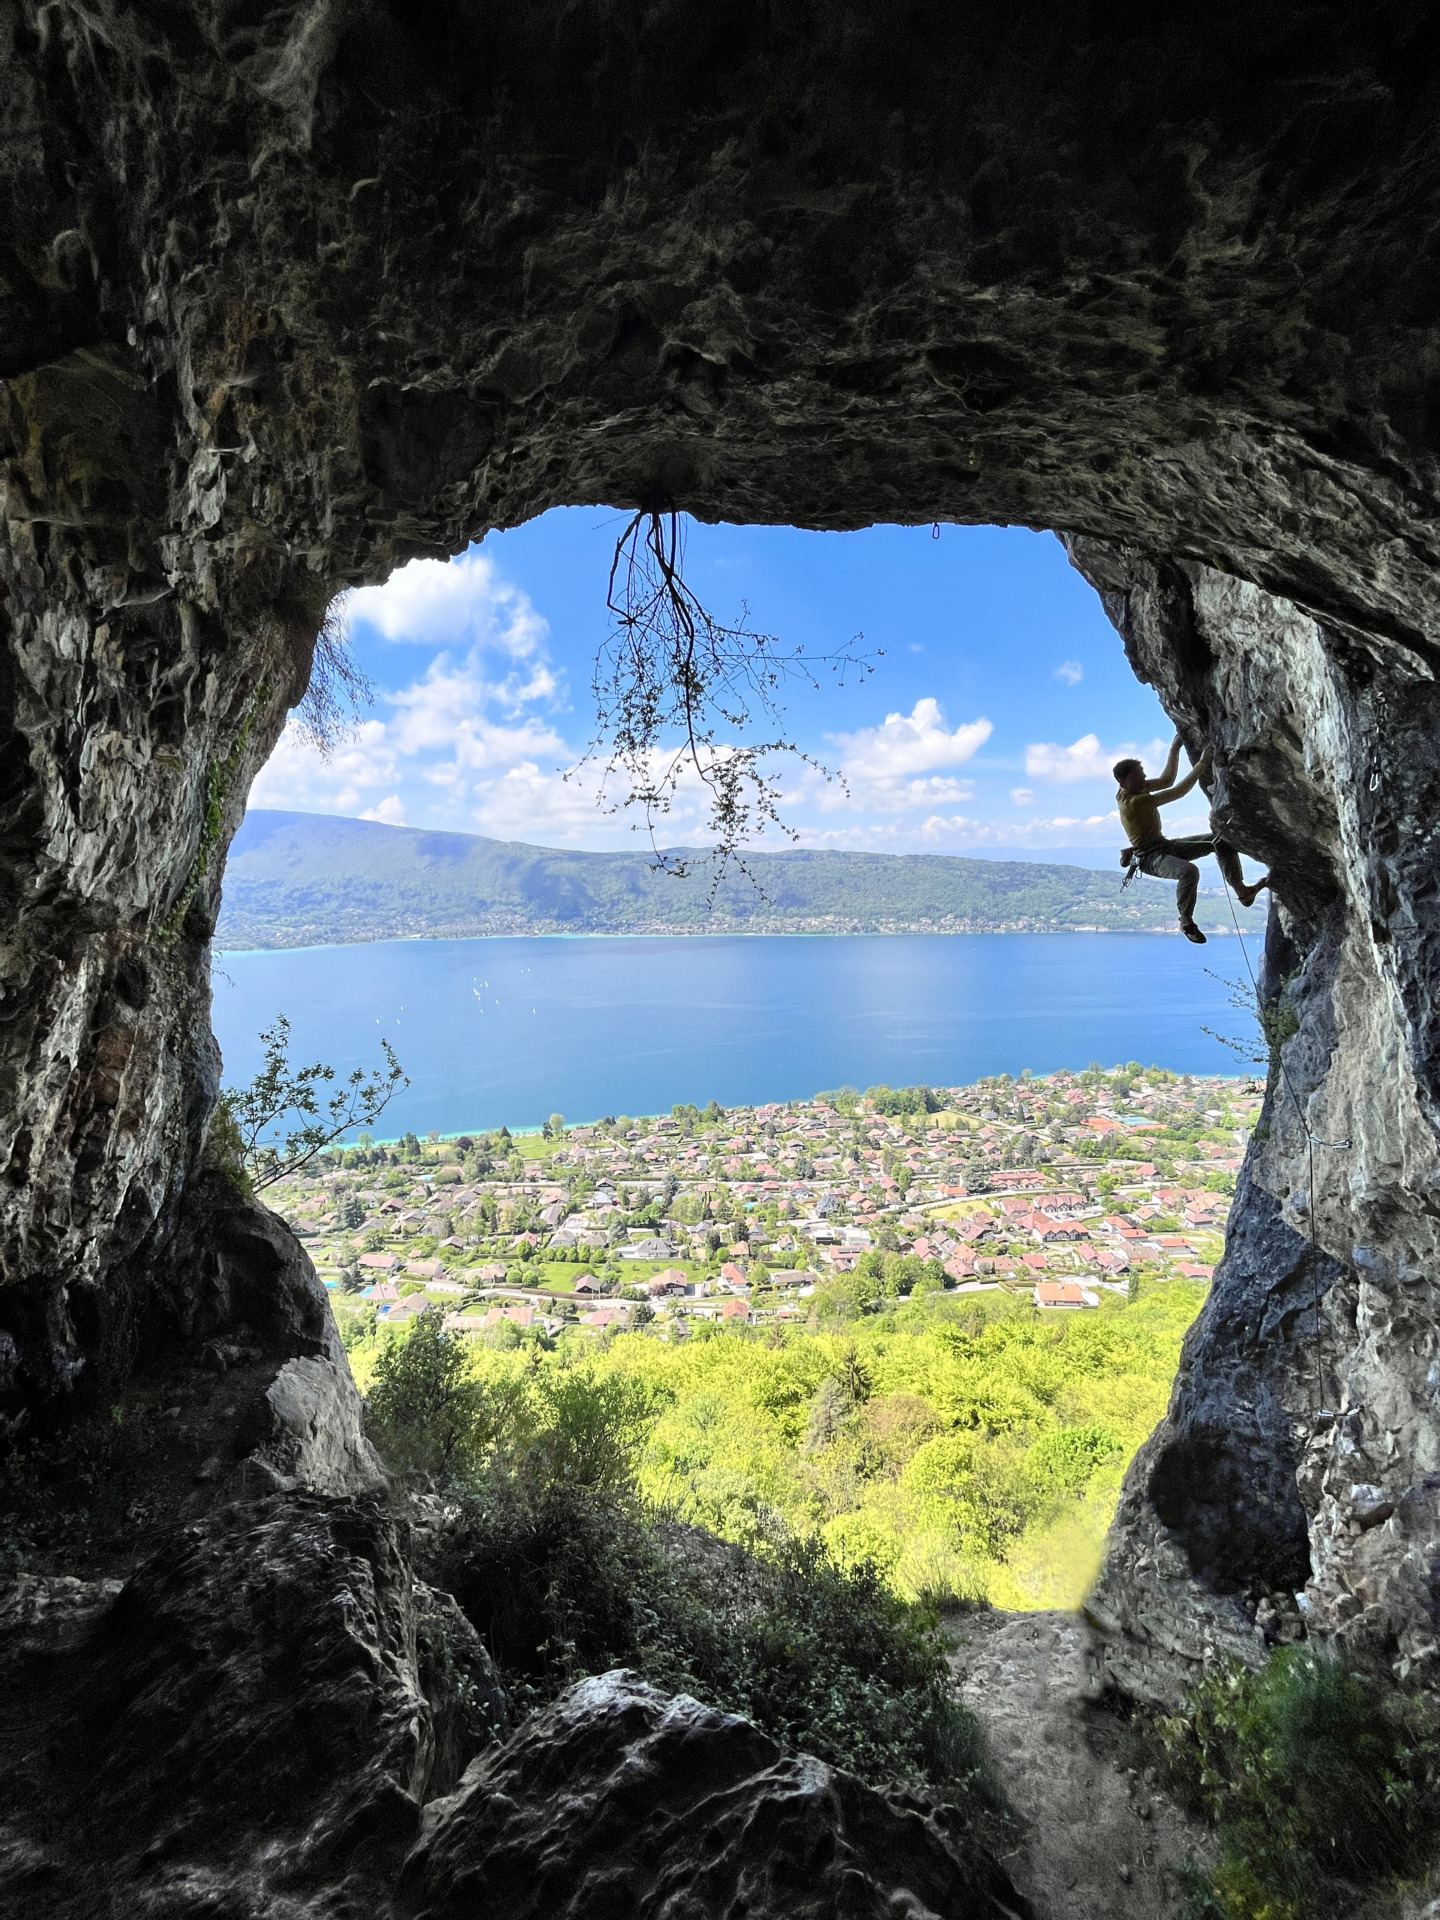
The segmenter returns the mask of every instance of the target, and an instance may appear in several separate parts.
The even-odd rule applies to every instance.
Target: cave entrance
[[[942,1460],[936,1404],[874,1385],[890,1351],[1039,1314],[1063,1351],[1090,1316],[1134,1311],[1154,1339],[1143,1365],[1122,1360],[1107,1390],[1159,1409],[1221,1243],[1226,1196],[1259,1092],[1237,1097],[1234,1059],[1204,1033],[1228,995],[1182,946],[1102,917],[1171,909],[1120,894],[1110,764],[1123,750],[1163,755],[1163,709],[1135,677],[1093,591],[1053,538],[1016,529],[890,526],[849,533],[698,525],[688,529],[686,580],[705,602],[821,655],[852,639],[875,668],[849,686],[791,689],[786,722],[799,754],[837,759],[843,790],[797,756],[782,802],[800,844],[756,853],[713,893],[707,870],[673,871],[707,836],[703,806],[683,788],[654,845],[563,775],[578,757],[607,574],[625,517],[579,508],[541,517],[450,562],[414,561],[348,605],[356,662],[378,690],[353,739],[320,756],[296,729],[259,777],[228,868],[214,1013],[232,1083],[246,1078],[258,1031],[286,1013],[299,1057],[364,1068],[383,1033],[411,1076],[380,1124],[267,1197],[307,1240],[366,1385],[383,1342],[430,1307],[479,1344],[481,1372],[519,1346],[603,1355],[645,1323],[664,1353],[735,1323],[800,1354],[810,1333],[870,1340],[876,1351],[775,1444],[796,1475],[864,1457],[858,1490],[824,1493],[832,1546],[843,1555],[878,1526],[903,1593],[962,1597],[966,1578],[1005,1604],[1080,1603],[1120,1479],[1148,1421],[1116,1421],[1076,1393],[1021,1445],[984,1432]],[[742,1452],[720,1387],[682,1400],[655,1443],[686,1458],[685,1513],[738,1540],[757,1463]],[[930,1486],[934,1526],[885,1530],[875,1487],[908,1473]],[[944,1503],[981,1484],[992,1540],[965,1572]],[[726,1444],[733,1494],[716,1503]],[[1132,1260],[1119,1229],[1146,1239]]]
[[[526,9],[269,8],[263,21],[194,34],[182,9],[101,31],[82,10],[46,9],[8,48],[21,108],[4,167],[13,245],[2,263],[3,877],[9,922],[0,1026],[0,1415],[38,1422],[125,1377],[135,1358],[233,1318],[234,1219],[207,1215],[206,1131],[219,1079],[206,986],[225,852],[248,786],[304,687],[319,619],[332,594],[561,503],[673,503],[702,518],[828,527],[955,520],[1059,528],[1171,718],[1222,759],[1221,810],[1239,846],[1275,870],[1284,919],[1268,957],[1304,1094],[1325,1137],[1357,1142],[1347,1173],[1319,1190],[1307,1229],[1346,1265],[1325,1387],[1386,1422],[1311,1460],[1317,1620],[1409,1638],[1405,1660],[1434,1662],[1427,1574],[1396,1573],[1377,1626],[1355,1493],[1406,1490],[1407,1566],[1433,1563],[1438,1529],[1427,1487],[1440,1039],[1433,842],[1437,598],[1434,31],[1417,10],[1283,10],[1221,33],[1203,8],[1069,17],[1041,3],[999,9],[755,8],[647,14],[543,1]],[[1199,1398],[1212,1431],[1257,1374],[1276,1389],[1275,1432],[1301,1403],[1296,1333],[1270,1253],[1294,1229],[1298,1139],[1276,1120],[1243,1212],[1266,1225],[1205,1331],[1175,1413]],[[1166,1581],[1139,1483],[1116,1573],[1115,1617],[1140,1621]]]

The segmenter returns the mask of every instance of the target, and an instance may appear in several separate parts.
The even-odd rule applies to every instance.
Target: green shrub
[[[954,1697],[944,1653],[930,1617],[898,1600],[872,1562],[841,1569],[817,1540],[782,1539],[756,1555],[754,1580],[758,1606],[713,1640],[693,1629],[713,1620],[704,1592],[691,1590],[691,1634],[682,1644],[696,1682],[718,1700],[753,1719],[788,1747],[804,1749],[875,1782],[906,1781],[950,1791],[963,1787],[996,1806],[999,1796],[987,1773],[978,1726]]]
[[[658,1410],[651,1392],[639,1381],[619,1375],[596,1378],[581,1367],[548,1370],[538,1377],[534,1390],[534,1424],[523,1449],[510,1461],[526,1482],[544,1494],[548,1489],[564,1486],[598,1494],[632,1488],[638,1454]]]
[[[204,1166],[222,1172],[241,1195],[248,1200],[254,1197],[254,1188],[246,1162],[245,1141],[234,1107],[233,1095],[223,1090],[217,1098],[206,1135],[203,1158]]]
[[[877,1784],[902,1783],[938,1791],[992,1815],[1002,1808],[975,1720],[956,1700],[933,1618],[897,1599],[872,1565],[841,1569],[818,1541],[779,1538],[748,1555],[689,1528],[654,1525],[621,1490],[602,1493],[558,1481],[544,1486],[501,1473],[475,1483],[459,1499],[459,1517],[446,1534],[433,1575],[452,1592],[486,1641],[517,1700],[537,1705],[583,1675],[625,1665],[668,1691],[682,1691],[750,1719],[789,1750],[804,1750]]]
[[[529,1428],[523,1387],[508,1381],[479,1381],[469,1376],[463,1341],[443,1331],[443,1313],[432,1309],[417,1317],[405,1338],[386,1344],[377,1363],[367,1409],[367,1427],[383,1457],[395,1468],[424,1470],[443,1481],[479,1467],[501,1440],[512,1442]]]
[[[1178,1784],[1202,1803],[1219,1828],[1222,1854],[1207,1891],[1208,1911],[1229,1920],[1302,1920],[1339,1907],[1341,1884],[1372,1883],[1418,1865],[1433,1838],[1440,1801],[1440,1741],[1431,1711],[1416,1700],[1384,1693],[1370,1678],[1309,1647],[1279,1649],[1259,1672],[1232,1663],[1208,1676],[1190,1693],[1181,1712],[1161,1723],[1161,1733]]]
[[[1039,1494],[1062,1502],[1081,1494],[1099,1468],[1123,1458],[1125,1450],[1116,1435],[1104,1425],[1060,1428],[1042,1436],[1030,1449],[1026,1462],[1027,1474]]]
[[[627,1665],[657,1685],[747,1716],[789,1749],[806,1751],[879,1784],[902,1783],[940,1793],[977,1819],[1001,1818],[1002,1799],[986,1767],[977,1723],[955,1698],[934,1617],[899,1600],[872,1563],[841,1567],[818,1540],[798,1540],[775,1528],[759,1529],[755,1552],[744,1552],[694,1528],[662,1522],[642,1503],[635,1484],[641,1453],[662,1402],[656,1387],[580,1364],[472,1378],[463,1341],[444,1332],[440,1314],[427,1313],[380,1355],[369,1403],[369,1427],[383,1454],[397,1466],[420,1467],[444,1481],[449,1516],[425,1572],[450,1590],[486,1640],[518,1705],[538,1705],[584,1674]]]

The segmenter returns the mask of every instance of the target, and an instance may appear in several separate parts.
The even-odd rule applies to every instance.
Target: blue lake
[[[578,1123],[607,1114],[664,1112],[678,1101],[732,1105],[804,1097],[842,1084],[959,1084],[987,1074],[1138,1061],[1188,1072],[1235,1073],[1241,1064],[1201,1028],[1240,1035],[1247,1025],[1220,979],[1244,974],[1237,942],[1216,939],[1203,955],[1179,939],[1152,935],[1006,935],[963,936],[506,938],[392,942],[216,956],[214,1018],[229,1083],[247,1083],[259,1065],[258,1031],[282,1012],[292,1021],[294,1061],[324,1060],[339,1069],[380,1064],[379,1037],[390,1039],[411,1082],[375,1128],[378,1134],[536,1126],[553,1110]]]

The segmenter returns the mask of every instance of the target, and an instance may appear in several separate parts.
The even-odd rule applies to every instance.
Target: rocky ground
[[[0,1917],[63,1920],[145,1914],[149,1920],[392,1920],[422,1912],[437,1920],[503,1913],[538,1920],[673,1920],[674,1915],[746,1915],[748,1920],[1030,1919],[1026,1905],[982,1841],[905,1793],[883,1794],[804,1755],[788,1755],[743,1719],[656,1690],[621,1670],[583,1681],[520,1725],[477,1632],[450,1597],[417,1577],[414,1548],[421,1507],[390,1481],[363,1438],[358,1399],[309,1261],[268,1215],[215,1206],[216,1286],[247,1318],[195,1337],[132,1380],[123,1398],[74,1436],[18,1514],[0,1513]],[[10,1559],[36,1566],[6,1578]],[[43,1512],[51,1494],[70,1514]]]
[[[1002,1862],[1034,1906],[1037,1920],[1167,1920],[1185,1910],[1185,1870],[1204,1862],[1214,1845],[1207,1827],[1192,1820],[1159,1788],[1152,1760],[1132,1722],[1104,1705],[1096,1679],[1088,1627],[1079,1615],[1063,1612],[1009,1613],[988,1611],[964,1616],[954,1623],[953,1665],[962,1697],[983,1723],[1003,1786],[1028,1825],[1025,1843]]]

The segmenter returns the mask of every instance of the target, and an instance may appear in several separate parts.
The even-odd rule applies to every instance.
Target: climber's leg
[[[1245,882],[1238,852],[1227,842],[1217,836],[1214,840],[1214,852],[1224,878],[1241,904],[1247,907],[1253,904],[1259,893],[1270,885],[1268,874],[1250,886]]]
[[[1199,885],[1199,870],[1193,861],[1213,850],[1210,836],[1196,836],[1188,839],[1164,842],[1163,849],[1141,855],[1142,871],[1155,877],[1171,878],[1177,881],[1177,907],[1182,933],[1195,944],[1205,944],[1205,936],[1195,924],[1193,916]]]

